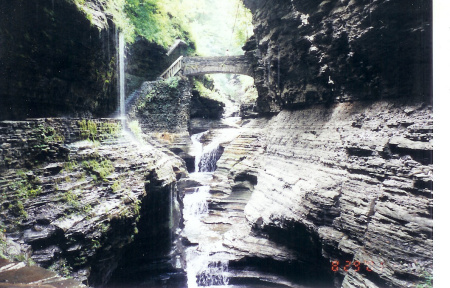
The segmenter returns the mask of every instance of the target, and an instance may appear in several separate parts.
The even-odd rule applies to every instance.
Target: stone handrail
[[[182,66],[182,62],[183,56],[180,56],[171,66],[162,73],[160,77],[164,79],[167,79],[174,76],[181,70]]]

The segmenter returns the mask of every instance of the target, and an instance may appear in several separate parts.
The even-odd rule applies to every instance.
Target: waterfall
[[[281,98],[281,91],[282,93],[280,85],[281,69],[280,62],[281,64],[281,59],[280,46],[278,46],[278,75],[277,83],[279,91],[279,93]]]
[[[218,141],[214,141],[209,143],[205,148],[200,141],[201,137],[208,132],[203,132],[201,133],[192,135],[191,138],[193,145],[194,152],[195,158],[195,172],[214,172],[217,167],[216,164],[222,154],[220,150],[220,145]]]
[[[190,247],[185,250],[186,266],[186,270],[189,288],[196,288],[200,286],[227,285],[228,283],[228,260],[224,260],[220,255],[211,255],[204,251],[200,251],[195,247]],[[208,214],[208,201],[210,186],[200,186],[200,187],[196,187],[193,193],[185,195],[184,200],[184,206],[183,213],[185,220],[185,232],[192,236],[203,237],[204,230],[202,227],[201,218]]]
[[[217,169],[217,164],[216,164],[220,157],[221,156],[219,143],[215,142],[213,142],[204,148],[204,149],[199,161],[199,172],[213,172]]]
[[[194,193],[186,195],[183,202],[184,204],[184,215],[186,219],[194,217],[198,217],[204,215],[208,213],[208,207],[207,198],[209,194],[210,186],[199,186],[201,187],[196,187]]]
[[[120,117],[122,124],[123,129],[125,126],[125,60],[124,62],[125,46],[124,36],[123,32],[120,32],[119,35],[119,95]]]
[[[228,273],[228,261],[227,257],[219,253],[211,255],[208,251],[212,250],[206,244],[201,247],[199,245],[186,248],[184,253],[186,264],[185,269],[187,276],[187,288],[197,288],[203,286],[226,286],[229,280]],[[189,239],[195,243],[199,243],[199,239],[207,237],[207,229],[201,219],[208,214],[208,199],[210,196],[210,186],[201,186],[194,188],[192,193],[187,193],[184,197],[183,202],[184,206],[183,211],[183,216],[185,221],[184,234],[189,235]],[[209,175],[215,170],[217,160],[221,157],[219,142],[213,141],[204,148],[200,140],[206,132],[202,132],[191,136],[195,158],[195,173],[191,174],[191,178],[195,175],[195,179],[204,179],[204,175]]]
[[[228,268],[228,260],[223,260],[221,255],[213,255],[211,256],[206,253],[197,251],[194,247],[191,247],[186,250],[186,255],[187,267],[186,269],[188,281],[188,288],[195,288],[203,286],[225,286],[229,283]]]
[[[200,141],[201,137],[207,132],[201,132],[203,133],[193,134],[191,137],[191,139],[193,143],[193,147],[195,158],[195,172],[199,172],[199,165],[203,149],[203,146],[201,142]]]

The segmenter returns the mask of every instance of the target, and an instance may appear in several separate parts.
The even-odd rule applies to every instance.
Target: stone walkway
[[[86,286],[73,279],[68,279],[58,276],[56,273],[37,266],[27,266],[23,263],[19,262],[10,262],[4,259],[0,259],[0,288],[17,288],[21,287],[36,288],[85,288]]]

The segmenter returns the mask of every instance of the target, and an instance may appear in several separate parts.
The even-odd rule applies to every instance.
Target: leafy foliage
[[[176,38],[182,39],[187,42],[189,42],[190,34],[188,28],[185,24],[186,20],[182,12],[175,3],[179,1],[157,0],[126,0],[125,11],[127,16],[130,20],[135,29],[135,33],[144,37],[165,47],[171,46]]]
[[[247,39],[252,35],[251,12],[243,5],[242,0],[230,0],[226,1],[220,0],[179,0],[181,7],[184,7],[186,16],[191,26],[192,34],[193,35],[197,46],[197,50],[200,55],[209,56],[216,56],[225,55],[228,49],[231,56],[244,53],[241,48]]]

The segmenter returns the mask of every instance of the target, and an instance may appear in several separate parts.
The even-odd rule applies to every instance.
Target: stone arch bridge
[[[219,73],[226,74],[239,74],[253,77],[253,70],[250,61],[243,55],[241,56],[227,56],[205,57],[179,57],[160,77],[165,79],[180,74],[187,76],[192,76],[208,74],[215,74]]]

